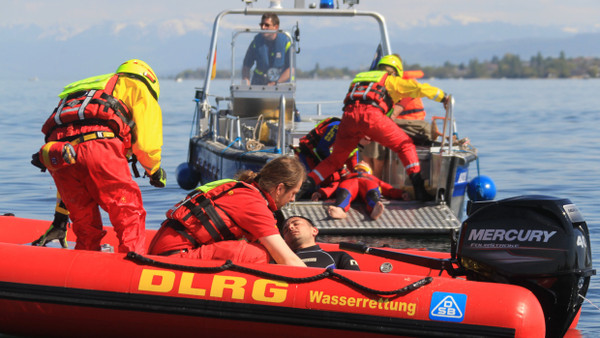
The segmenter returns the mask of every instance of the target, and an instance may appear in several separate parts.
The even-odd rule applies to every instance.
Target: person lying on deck
[[[404,190],[395,188],[388,183],[379,179],[372,175],[372,171],[369,165],[365,162],[361,160],[354,168],[352,173],[348,173],[339,180],[326,187],[323,187],[313,194],[311,199],[314,201],[325,198],[329,198],[335,191],[336,197],[335,205],[330,205],[327,210],[330,217],[334,219],[342,219],[346,218],[352,202],[359,196],[364,200],[367,212],[374,221],[381,216],[384,210],[384,205],[381,201],[381,195],[394,199],[409,200],[410,198],[409,194]]]

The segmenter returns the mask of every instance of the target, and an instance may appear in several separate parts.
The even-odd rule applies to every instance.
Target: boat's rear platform
[[[431,234],[444,234],[460,227],[460,222],[446,204],[424,203],[413,201],[408,202],[392,200],[383,202],[385,206],[385,212],[376,220],[372,220],[365,211],[364,206],[360,203],[353,203],[345,219],[333,219],[327,215],[327,206],[332,204],[327,201],[309,202],[295,202],[283,208],[283,212],[286,218],[295,215],[301,215],[311,219],[319,230],[319,234],[337,235],[414,234],[418,235]]]

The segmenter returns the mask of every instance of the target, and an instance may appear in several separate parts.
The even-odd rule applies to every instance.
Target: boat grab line
[[[598,310],[600,310],[600,307],[593,303],[592,301],[585,297],[580,294],[579,297],[583,298],[584,301],[586,301]]]
[[[328,268],[320,274],[308,277],[289,277],[249,268],[234,264],[232,261],[228,260],[221,266],[211,267],[203,267],[189,266],[163,262],[149,258],[134,252],[129,252],[125,258],[139,264],[153,266],[162,268],[194,272],[211,273],[220,272],[228,270],[236,271],[261,277],[298,284],[307,283],[327,278],[337,281],[357,289],[381,296],[394,296],[405,295],[426,285],[433,281],[433,277],[426,277],[404,287],[394,290],[386,291],[373,289],[360,284],[342,275],[335,272],[333,268]]]

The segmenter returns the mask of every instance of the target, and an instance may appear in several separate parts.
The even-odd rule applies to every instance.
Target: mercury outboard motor
[[[467,210],[469,217],[463,222],[458,238],[456,257],[461,267],[466,270],[467,278],[473,280],[514,284],[527,288],[537,297],[544,311],[547,337],[562,337],[568,329],[580,309],[589,286],[591,276],[595,274],[592,264],[592,258],[588,227],[577,207],[570,200],[544,196],[521,196],[497,201],[470,202]]]

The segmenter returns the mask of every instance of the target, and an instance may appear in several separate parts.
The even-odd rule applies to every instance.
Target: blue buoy
[[[184,162],[179,165],[176,169],[176,176],[178,185],[183,189],[190,190],[195,189],[200,179],[199,175],[195,171],[190,168],[188,163]]]
[[[494,200],[496,193],[496,187],[494,181],[489,177],[484,175],[480,175],[471,180],[468,184],[467,190],[468,196],[471,201],[481,201]]]
[[[333,9],[334,7],[334,1],[332,0],[321,0],[320,3],[320,8]]]

